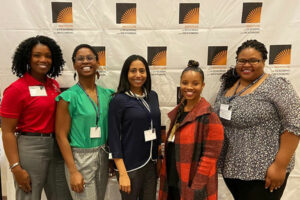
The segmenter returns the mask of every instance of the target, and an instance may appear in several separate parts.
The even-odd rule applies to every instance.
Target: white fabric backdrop
[[[254,2],[252,0],[212,0],[208,1],[202,0],[94,0],[87,1],[83,0],[58,0],[54,1],[46,0],[0,0],[0,87],[1,93],[16,77],[11,74],[11,58],[16,47],[22,40],[35,35],[46,35],[55,39],[61,47],[66,61],[65,69],[62,76],[57,79],[62,87],[68,87],[74,84],[71,57],[74,47],[81,43],[87,43],[93,46],[105,46],[105,60],[106,66],[98,83],[105,87],[116,89],[122,64],[127,57],[132,54],[139,54],[147,58],[147,47],[160,46],[167,47],[166,60],[166,65],[162,66],[163,70],[157,70],[157,66],[151,66],[152,71],[153,89],[158,92],[162,114],[162,124],[167,125],[166,113],[176,104],[176,88],[179,84],[179,75],[189,59],[194,59],[199,61],[205,73],[206,86],[203,92],[203,96],[212,103],[220,84],[218,80],[221,73],[235,63],[235,51],[240,44],[247,39],[256,39],[264,43],[269,51],[271,45],[291,45],[290,63],[277,65],[266,63],[266,72],[282,75],[280,71],[285,70],[284,76],[291,81],[298,94],[300,94],[300,56],[300,4],[300,0],[260,0],[254,1],[262,4],[260,19],[259,23],[241,23],[244,3]],[[52,2],[72,2],[72,23],[52,23]],[[136,3],[136,24],[122,24],[116,23],[116,3]],[[199,23],[193,24],[179,24],[180,5],[185,3],[200,3]],[[296,168],[290,176],[283,200],[298,199],[300,192],[300,161],[298,153],[296,164]],[[208,46],[227,46],[227,63],[222,65],[207,65]],[[11,176],[4,176],[7,193],[9,200],[14,198]],[[226,200],[231,198],[226,188],[220,179],[219,199]],[[110,181],[110,190],[115,191],[116,182]],[[71,17],[65,13],[64,18]],[[6,165],[2,160],[2,167]],[[118,199],[111,196],[109,199]]]

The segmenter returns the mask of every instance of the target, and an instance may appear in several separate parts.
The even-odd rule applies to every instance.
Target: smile
[[[250,73],[254,70],[248,69],[242,69],[240,70],[244,73]]]
[[[188,91],[183,92],[187,95],[185,96],[191,96],[195,93],[194,92]]]
[[[48,66],[44,64],[39,64],[38,66],[43,69],[46,69]]]
[[[90,66],[86,66],[81,69],[85,72],[87,72],[91,70],[91,67]]]
[[[132,80],[136,83],[142,83],[144,81],[140,80]]]

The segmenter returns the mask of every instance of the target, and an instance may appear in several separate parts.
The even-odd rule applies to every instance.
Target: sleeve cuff
[[[112,158],[123,158],[123,156],[121,152],[112,152]]]

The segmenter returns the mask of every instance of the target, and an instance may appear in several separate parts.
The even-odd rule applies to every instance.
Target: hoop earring
[[[77,73],[75,71],[73,76],[74,80],[75,81],[76,81]]]
[[[232,68],[232,74],[234,77],[238,77],[237,73],[236,72],[236,68],[234,68],[236,67]]]
[[[96,75],[98,81],[100,77],[100,73],[99,70],[96,70]]]
[[[28,73],[31,69],[30,65],[28,64],[27,63],[26,68],[26,69]]]

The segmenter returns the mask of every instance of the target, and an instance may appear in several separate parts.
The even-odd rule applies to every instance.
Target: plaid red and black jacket
[[[223,144],[224,135],[223,134],[223,127],[216,113],[214,113],[209,103],[203,98],[202,98],[188,114],[180,124],[175,133],[175,148],[176,168],[179,176],[181,200],[216,200],[218,188],[216,164]],[[166,167],[166,158],[164,158],[160,178],[160,183],[159,200],[167,200],[168,193],[168,189]],[[179,106],[178,104],[168,115],[171,121],[170,128],[167,134],[167,138],[169,137],[170,131],[173,127]],[[166,141],[165,148],[169,148]]]

